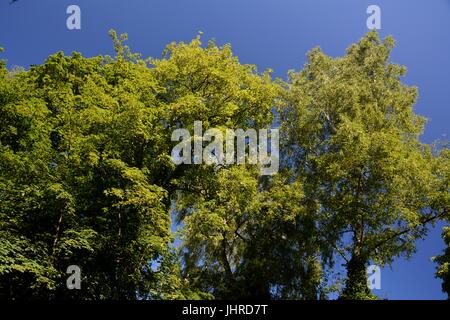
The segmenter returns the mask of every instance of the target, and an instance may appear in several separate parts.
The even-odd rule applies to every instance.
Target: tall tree
[[[274,244],[264,235],[262,226],[269,228],[270,224],[264,217],[264,210],[260,209],[255,211],[254,207],[261,198],[256,198],[259,183],[254,167],[216,165],[179,165],[170,176],[168,189],[173,191],[178,219],[183,225],[183,273],[187,280],[202,291],[212,293],[215,298],[231,297],[270,296],[270,282],[267,278],[275,275],[268,264],[274,265],[276,251],[269,247]],[[272,82],[268,72],[259,74],[253,65],[240,65],[237,57],[233,56],[229,45],[219,48],[211,40],[203,50],[199,37],[188,43],[169,44],[163,59],[153,61],[155,75],[165,91],[157,97],[168,103],[167,114],[164,118],[168,129],[187,128],[192,134],[194,121],[202,121],[204,131],[213,127],[221,130],[230,129],[266,128],[271,126],[273,116],[271,112],[281,88]],[[263,256],[250,256],[258,244],[265,249],[266,256],[262,262]],[[252,224],[255,228],[254,235],[248,233]],[[289,278],[283,284],[295,282]],[[264,272],[259,278],[255,275],[259,272]],[[278,232],[274,237],[280,237],[282,232]],[[250,265],[254,265],[254,269],[250,272]],[[279,212],[278,217],[284,219]]]
[[[117,56],[85,58],[78,53],[68,56],[58,53],[49,57],[43,65],[32,67],[29,71],[8,75],[2,86],[1,116],[3,130],[0,138],[2,151],[0,161],[1,175],[0,194],[2,198],[0,209],[2,228],[0,281],[3,295],[9,298],[110,298],[133,299],[139,294],[147,293],[158,270],[152,270],[151,263],[163,259],[168,252],[168,245],[171,241],[168,192],[152,181],[152,174],[162,166],[153,158],[165,129],[159,121],[158,114],[162,107],[156,100],[157,85],[146,63],[122,44],[122,40],[112,33]],[[82,273],[82,289],[69,291],[66,287],[66,268],[72,264],[79,265]]]
[[[176,127],[192,128],[194,120],[203,120],[204,130],[210,127],[235,127],[264,126],[270,122],[272,104],[277,92],[268,73],[257,73],[253,66],[241,65],[228,46],[220,47],[211,42],[204,48],[199,37],[187,44],[183,43],[169,45],[162,59],[145,60],[125,46],[126,35],[119,36],[111,31],[116,57],[102,56],[84,58],[79,52],[68,56],[58,53],[49,57],[44,64],[32,67],[29,71],[8,72],[3,61],[0,66],[0,199],[0,287],[2,296],[8,298],[57,298],[110,299],[207,297],[187,288],[170,244],[173,239],[170,232],[172,202],[187,184],[215,175],[213,168],[206,166],[174,166],[171,157],[171,134]],[[66,268],[72,264],[80,266],[82,273],[82,289],[70,291],[65,288]]]
[[[391,262],[397,256],[411,254],[414,250],[414,240],[426,234],[426,224],[444,216],[446,209],[435,201],[441,179],[433,169],[436,159],[430,147],[420,142],[419,137],[423,130],[425,119],[414,113],[413,108],[417,94],[416,89],[402,84],[401,79],[407,69],[389,62],[390,53],[394,45],[393,39],[389,37],[381,41],[375,31],[369,33],[356,44],[349,47],[345,56],[336,58],[329,57],[317,48],[308,53],[308,61],[302,71],[290,74],[286,105],[279,109],[286,148],[287,166],[293,168],[298,176],[304,177],[305,196],[315,201],[319,207],[317,215],[322,239],[334,247],[334,252],[344,258],[347,275],[341,299],[365,299],[373,297],[367,285],[366,268],[371,261],[383,265]],[[440,193],[449,193],[447,188]]]

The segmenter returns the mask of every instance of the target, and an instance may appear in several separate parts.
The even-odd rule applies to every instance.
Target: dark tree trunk
[[[370,299],[372,295],[367,283],[366,263],[367,259],[362,256],[354,254],[350,260],[347,264],[347,278],[344,290],[340,298],[342,299],[353,300]]]

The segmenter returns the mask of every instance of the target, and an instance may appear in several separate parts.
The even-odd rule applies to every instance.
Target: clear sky
[[[289,69],[299,70],[304,65],[306,52],[318,45],[328,54],[334,56],[343,55],[346,47],[355,42],[368,31],[366,24],[368,5],[375,4],[381,8],[381,36],[392,35],[398,41],[391,60],[408,67],[405,83],[419,87],[419,99],[415,110],[429,119],[422,141],[429,143],[437,139],[447,139],[449,134],[450,98],[450,0],[220,0],[20,0],[10,5],[10,0],[0,0],[0,46],[6,49],[0,57],[8,59],[8,66],[18,65],[27,68],[32,64],[41,64],[48,55],[61,50],[68,54],[76,50],[87,56],[102,54],[113,54],[112,45],[107,33],[112,28],[129,34],[129,43],[133,51],[141,52],[144,56],[159,57],[165,45],[173,41],[189,41],[200,31],[204,32],[203,39],[214,38],[219,44],[230,43],[242,63],[251,63],[257,65],[259,69],[272,68],[275,76],[285,78]],[[434,279],[435,266],[429,259],[442,251],[443,245],[440,235],[443,224],[431,231],[426,240],[417,242],[417,253],[409,260],[399,259],[390,267],[384,268],[381,273],[382,289],[373,292],[384,298],[395,299],[444,299],[439,280]],[[66,25],[66,9],[71,3],[81,7],[81,30],[67,30]]]

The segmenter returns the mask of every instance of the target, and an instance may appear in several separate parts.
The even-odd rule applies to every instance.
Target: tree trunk
[[[353,254],[351,259],[347,264],[347,276],[346,285],[340,299],[351,300],[357,300],[372,299],[373,297],[367,283],[366,263],[367,259],[362,256],[357,254]]]

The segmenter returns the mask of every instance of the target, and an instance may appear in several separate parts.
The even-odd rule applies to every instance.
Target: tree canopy
[[[144,59],[124,44],[128,37],[110,31],[116,55],[87,58],[76,52],[69,56],[59,52],[48,57],[44,63],[25,70],[18,68],[8,70],[4,60],[0,64],[0,298],[7,299],[207,299],[217,298],[324,299],[335,289],[342,299],[375,299],[367,286],[366,268],[370,263],[389,264],[397,257],[414,254],[415,240],[426,236],[429,225],[439,220],[449,219],[449,161],[447,144],[426,145],[419,140],[427,121],[413,111],[418,89],[401,83],[406,69],[390,62],[393,39],[380,40],[374,31],[349,48],[343,57],[331,58],[317,48],[312,50],[302,70],[290,72],[288,80],[272,79],[270,70],[261,72],[253,65],[241,64],[228,45],[220,46],[212,41],[203,46],[200,34],[190,42],[170,43],[159,59]],[[173,131],[181,127],[193,131],[194,121],[202,121],[203,129],[262,129],[278,126],[281,134],[281,169],[273,176],[260,176],[257,165],[218,164],[175,165],[171,157]],[[66,268],[78,264],[82,273],[82,290],[68,290]],[[443,290],[449,292],[448,250],[435,259],[440,265],[436,275],[444,280]],[[344,259],[345,278],[334,277],[333,268]],[[448,245],[448,232],[445,228],[444,235]]]

